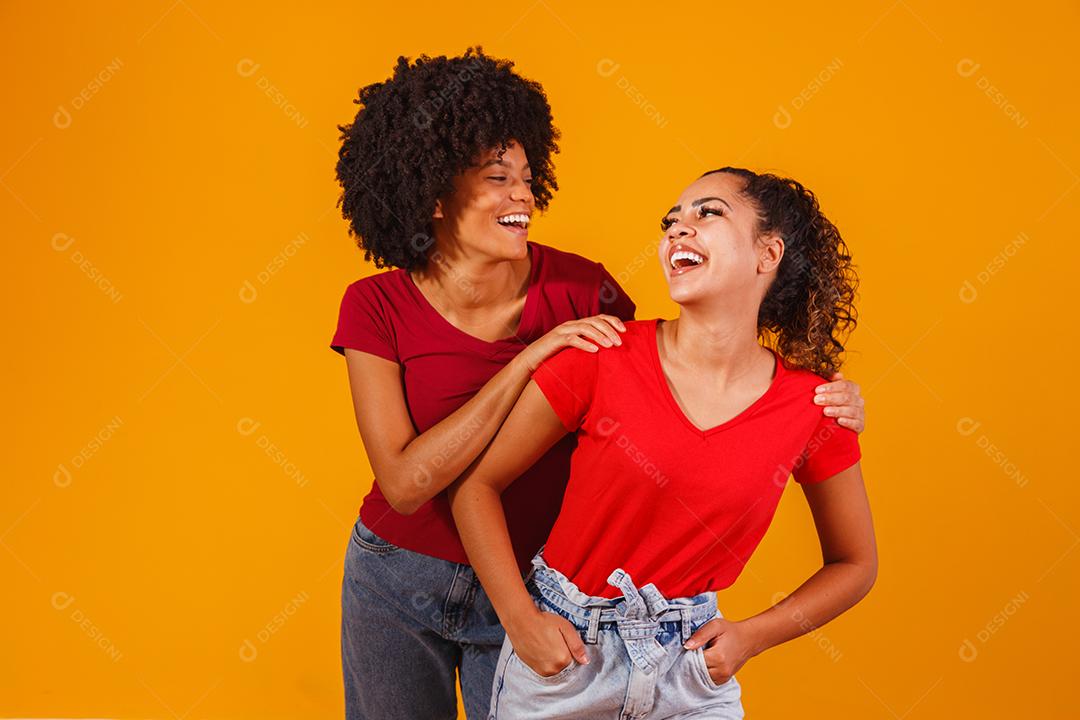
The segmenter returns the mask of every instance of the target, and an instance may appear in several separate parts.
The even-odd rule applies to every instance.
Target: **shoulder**
[[[401,316],[408,313],[414,304],[409,302],[410,297],[407,285],[410,281],[405,270],[395,269],[363,277],[348,284],[343,293],[340,304],[340,311],[343,318],[367,322],[394,323]]]
[[[561,268],[585,270],[592,270],[601,264],[576,253],[560,249],[546,244],[530,241],[535,248],[539,257],[547,264]]]
[[[782,364],[781,370],[783,374],[778,394],[782,398],[788,403],[817,409],[818,407],[814,402],[815,390],[818,386],[829,382],[826,378],[812,371],[793,365],[777,353],[777,358]]]
[[[621,333],[622,345],[601,348],[598,352],[592,354],[600,364],[613,367],[641,366],[642,363],[648,364],[656,345],[656,329],[657,319],[623,321],[626,328],[625,332]]]
[[[603,267],[601,263],[594,261],[576,253],[558,249],[550,246],[530,241],[536,250],[536,256],[539,260],[548,282],[555,281],[576,284],[587,284],[595,286],[599,283]]]
[[[640,342],[645,339],[655,342],[656,327],[658,319],[654,318],[646,319],[631,320],[624,323],[627,329],[624,335],[633,337],[636,342]]]
[[[646,320],[625,320],[626,331],[620,334],[623,344],[610,347],[599,347],[596,352],[588,351],[572,346],[563,347],[541,364],[551,367],[572,366],[594,370],[601,365],[621,364],[637,362],[646,357],[655,343],[655,334],[656,318]]]
[[[351,294],[362,295],[396,290],[401,287],[406,279],[406,271],[399,269],[393,269],[380,272],[355,280],[346,287],[346,292]]]
[[[344,300],[355,303],[372,304],[382,304],[388,301],[393,303],[395,299],[406,292],[405,284],[408,280],[406,272],[400,269],[395,269],[373,274],[359,279],[347,285],[344,292]]]
[[[821,384],[829,382],[828,379],[815,372],[793,365],[777,353],[777,356],[783,364],[783,368],[787,382],[795,384],[801,387],[808,387],[812,389]]]

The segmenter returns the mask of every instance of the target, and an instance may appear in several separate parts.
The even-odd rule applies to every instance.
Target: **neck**
[[[669,326],[665,344],[669,347],[668,358],[674,357],[680,365],[690,366],[704,373],[720,384],[727,384],[753,371],[761,361],[762,353],[770,354],[759,342],[757,328],[757,306],[741,312],[716,312],[716,308],[705,308],[698,306],[682,306],[678,319],[664,323]]]
[[[468,252],[459,243],[437,239],[429,253],[427,265],[423,269],[412,272],[414,280],[420,285],[435,289],[441,299],[450,306],[461,309],[475,309],[506,301],[520,295],[523,285],[527,285],[531,263],[527,256],[524,261],[524,271],[520,262],[512,260],[496,259]]]

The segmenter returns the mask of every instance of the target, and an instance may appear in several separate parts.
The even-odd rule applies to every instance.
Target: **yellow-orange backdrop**
[[[868,598],[837,622],[749,661],[740,674],[749,717],[955,718],[1073,717],[1080,517],[1071,465],[1071,299],[1080,175],[1075,69],[1080,10],[1074,1],[1031,4],[878,0],[830,9],[811,3],[594,4],[578,2],[357,4],[319,2],[238,8],[197,0],[2,5],[0,64],[8,101],[0,143],[0,210],[12,261],[4,283],[7,475],[0,512],[0,561],[4,590],[0,716],[213,718],[338,717],[342,711],[338,629],[341,564],[353,516],[372,479],[353,421],[343,360],[327,348],[344,286],[369,272],[335,208],[336,124],[351,119],[358,86],[385,78],[398,55],[458,53],[477,42],[545,85],[564,137],[557,165],[562,190],[531,237],[603,261],[638,301],[641,318],[674,313],[651,254],[658,218],[688,181],[707,168],[732,163],[793,174],[814,189],[849,241],[862,273],[861,315],[847,369],[869,401],[864,464],[880,545],[880,577]],[[810,517],[798,489],[790,485],[769,535],[737,585],[721,595],[723,613],[736,619],[757,612],[812,573],[820,559]]]

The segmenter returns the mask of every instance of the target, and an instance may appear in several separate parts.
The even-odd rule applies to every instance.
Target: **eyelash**
[[[489,179],[500,181],[503,181],[507,179],[505,176],[488,176],[488,180]],[[525,181],[527,184],[532,185],[534,180],[531,178],[526,178]]]
[[[719,216],[724,216],[724,210],[702,206],[699,210],[699,215],[703,216],[707,214],[713,214]],[[660,227],[662,231],[668,230],[673,223],[674,225],[674,220],[665,216],[660,222]]]

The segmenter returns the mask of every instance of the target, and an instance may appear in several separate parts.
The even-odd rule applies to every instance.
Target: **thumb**
[[[719,634],[719,624],[712,622],[708,622],[697,630],[684,644],[684,648],[691,650],[704,645],[711,639]]]
[[[837,381],[843,379],[843,375],[841,371],[836,371],[831,378],[831,381]]]
[[[581,664],[587,664],[589,661],[584,644],[576,629],[568,621],[565,626],[560,629],[567,647],[575,661]]]

